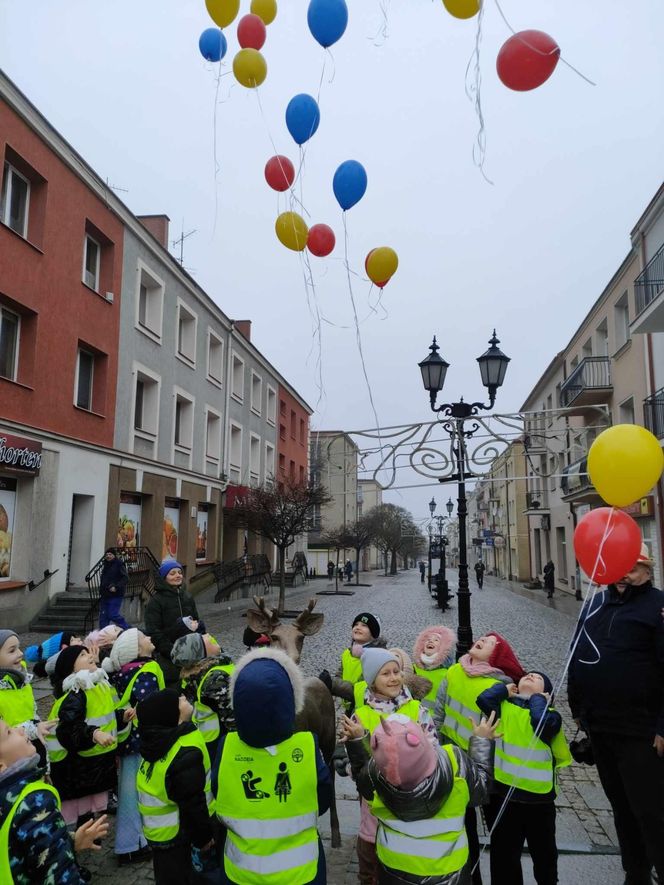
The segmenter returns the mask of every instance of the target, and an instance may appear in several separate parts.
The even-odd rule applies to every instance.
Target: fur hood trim
[[[258,648],[252,650],[240,658],[236,665],[231,678],[230,688],[231,696],[233,696],[238,676],[250,663],[264,659],[272,660],[282,666],[288,676],[293,690],[296,714],[303,709],[305,691],[303,675],[299,667],[287,654],[280,650],[271,648]]]
[[[66,677],[62,684],[63,692],[72,691],[77,692],[81,690],[87,690],[92,688],[99,684],[109,684],[108,675],[104,669],[98,667],[95,671],[83,670],[73,673]]]
[[[454,631],[449,627],[442,625],[435,625],[426,628],[419,634],[415,642],[413,654],[413,658],[416,666],[426,669],[432,669],[444,666],[450,657],[453,658],[456,641],[456,637]],[[424,650],[425,640],[432,634],[439,636],[441,640],[438,653],[432,666],[427,666],[423,664],[422,657]]]

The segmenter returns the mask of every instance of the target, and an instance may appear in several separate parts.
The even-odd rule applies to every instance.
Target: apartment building
[[[384,488],[376,479],[358,479],[357,488],[357,519],[367,514],[374,508],[383,504],[382,495]],[[384,567],[383,555],[374,544],[361,551],[361,566],[362,570],[380,569]]]

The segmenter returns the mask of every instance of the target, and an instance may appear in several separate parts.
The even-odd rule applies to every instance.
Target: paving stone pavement
[[[374,572],[361,575],[368,586],[356,587],[354,596],[317,596],[317,609],[327,616],[322,632],[305,640],[301,665],[307,675],[316,675],[324,668],[335,671],[341,651],[348,641],[353,616],[364,610],[378,615],[389,646],[400,646],[411,652],[415,638],[425,626],[443,622],[456,629],[456,605],[443,615],[432,601],[416,570],[408,570],[390,578]],[[485,576],[484,588],[471,587],[473,636],[494,628],[511,642],[525,667],[547,671],[555,685],[559,683],[580,602],[559,593],[549,602],[544,594],[525,590],[519,584]],[[558,840],[561,853],[559,880],[562,885],[585,885],[622,883],[623,879],[611,812],[598,780],[595,768],[574,764],[561,772],[558,806]],[[320,828],[326,850],[329,885],[349,885],[358,881],[354,843],[359,821],[359,810],[351,780],[337,779],[337,791],[342,832],[342,849],[330,849],[328,814],[322,818]],[[211,591],[198,596],[199,612],[210,630],[235,660],[245,651],[241,641],[249,599],[215,605]],[[84,862],[94,873],[94,881],[127,885],[154,882],[150,863],[118,868],[112,852],[112,839],[110,835],[101,851],[86,855]],[[287,592],[287,608],[300,609],[316,591],[329,589],[327,581],[319,579]],[[569,739],[574,731],[563,688],[557,700]],[[44,717],[51,703],[47,683],[35,684]],[[524,883],[534,883],[528,856],[524,855]],[[44,638],[36,634],[22,635],[24,646]],[[482,868],[488,881],[488,856],[482,856]],[[448,569],[451,590],[456,587],[456,574]]]

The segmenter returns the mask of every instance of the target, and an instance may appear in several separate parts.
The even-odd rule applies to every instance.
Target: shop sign
[[[140,546],[141,500],[141,496],[128,493],[121,493],[120,500],[116,545],[121,548],[131,549]]]
[[[197,562],[207,561],[208,516],[208,505],[203,503],[199,503],[197,513],[197,525],[196,548],[195,558]]]
[[[16,495],[16,480],[0,477],[0,580],[9,580],[13,536]]]
[[[41,466],[42,456],[42,444],[33,440],[0,432],[0,471],[7,471],[38,476]]]
[[[165,498],[162,543],[162,561],[170,558],[177,559],[178,543],[180,504],[179,499]]]
[[[654,496],[649,495],[625,507],[619,508],[621,510],[625,513],[633,517],[653,517],[655,512],[654,505]]]
[[[226,490],[225,508],[231,508],[237,506],[242,506],[249,490],[248,486],[238,485],[229,485]]]

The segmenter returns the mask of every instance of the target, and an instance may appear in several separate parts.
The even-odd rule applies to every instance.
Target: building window
[[[286,428],[284,424],[280,424],[280,430],[279,437],[280,435],[280,440],[285,441],[286,439]]]
[[[262,398],[262,378],[252,370],[251,375],[251,396],[250,407],[252,411],[259,415],[261,414]]]
[[[0,308],[0,377],[16,381],[18,359],[20,323],[20,319],[18,315],[4,308]]]
[[[232,360],[232,376],[231,395],[236,399],[243,402],[244,398],[244,362],[240,357],[233,353]]]
[[[267,480],[274,478],[275,470],[275,450],[274,446],[266,442],[265,447],[265,476]]]
[[[208,379],[217,385],[221,387],[223,379],[223,363],[224,345],[223,341],[219,338],[210,330],[208,330],[208,346],[207,375]]]
[[[1,214],[2,222],[22,237],[27,239],[28,227],[28,217],[30,190],[30,182],[13,167],[5,161],[1,201]]]
[[[279,454],[279,469],[280,477],[285,477],[286,471],[286,463],[284,454]]]
[[[274,389],[269,386],[267,388],[267,417],[266,419],[268,423],[273,426],[276,424],[276,393]]]
[[[99,291],[99,277],[101,248],[99,243],[90,236],[86,234],[84,246],[83,281],[85,285],[97,292]]]
[[[222,425],[221,416],[217,413],[208,408],[206,414],[206,458],[216,464],[219,463],[221,455],[221,433]]]
[[[285,401],[281,400],[280,401],[280,415],[284,416],[285,418],[287,411],[287,409]]]
[[[260,481],[260,454],[261,442],[260,437],[254,434],[251,434],[250,439],[250,483],[253,487],[259,485]]]
[[[190,398],[182,391],[175,391],[174,438],[174,444],[176,448],[190,453],[193,445],[193,430],[194,400]]]
[[[289,477],[291,481],[295,481],[295,465],[296,467],[294,460],[290,460],[289,465]]]
[[[596,336],[597,348],[596,355],[601,356],[609,356],[608,322],[605,318],[596,329]]]
[[[635,424],[635,417],[634,400],[632,396],[619,405],[619,415],[620,423],[627,424]]]
[[[630,338],[628,293],[624,292],[620,299],[616,303],[614,307],[616,350],[620,349]]]
[[[161,344],[162,335],[163,303],[165,286],[164,282],[151,272],[143,263],[139,262],[137,270],[136,327],[150,338]]]
[[[83,349],[79,348],[78,353],[76,377],[76,388],[75,403],[77,407],[88,411],[92,411],[93,384],[94,382],[94,366],[95,358],[93,354]]]
[[[242,427],[231,423],[230,432],[229,457],[229,469],[231,482],[235,484],[239,484],[241,479],[242,471]]]
[[[305,423],[304,419],[300,419],[300,424],[299,441],[301,445],[305,445],[306,440],[305,427]]]
[[[137,369],[135,387],[134,422],[134,429],[155,439],[158,431],[159,393],[159,380]]]
[[[291,409],[290,416],[290,435],[292,439],[296,439],[296,435],[297,419],[296,413]]]
[[[304,485],[305,481],[305,469],[302,465],[299,468],[299,481],[301,485]],[[362,514],[358,514],[358,516],[360,515]]]
[[[190,367],[194,367],[196,359],[196,342],[197,316],[190,311],[178,300],[177,315],[177,356],[187,363]]]

